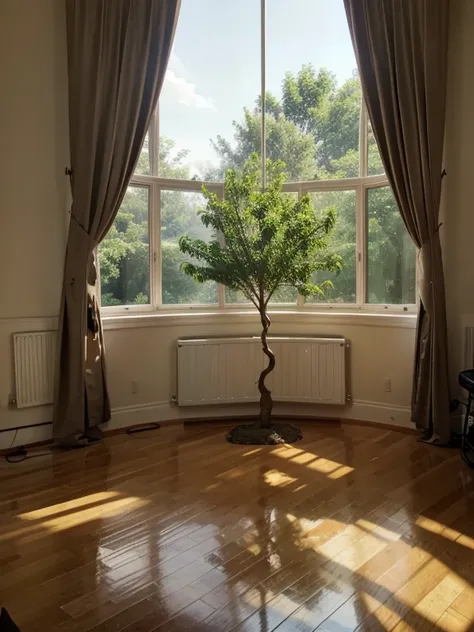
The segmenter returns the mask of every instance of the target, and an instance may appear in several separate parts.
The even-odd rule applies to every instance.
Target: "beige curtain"
[[[95,249],[107,233],[118,211],[137,160],[163,83],[179,11],[180,0],[66,0],[69,89],[72,206],[66,256],[60,325],[60,358],[53,419],[54,437],[64,445],[80,445],[101,436],[98,425],[111,417],[107,392],[103,338],[97,294]]]
[[[447,77],[448,21],[449,0],[344,0],[348,20],[369,115],[385,169],[406,227],[419,250],[418,259],[419,266],[418,285],[420,301],[418,320],[412,402],[412,419],[424,433],[424,440],[443,444],[449,442],[450,432],[444,276],[438,224],[441,187]]]

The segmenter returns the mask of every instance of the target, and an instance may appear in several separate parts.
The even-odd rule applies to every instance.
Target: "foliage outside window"
[[[288,195],[299,196],[309,192],[316,211],[334,208],[337,218],[329,249],[343,258],[343,271],[330,274],[334,286],[323,298],[299,298],[293,288],[282,288],[272,299],[272,305],[319,308],[407,308],[415,303],[415,249],[405,229],[386,178],[363,101],[342,0],[294,0],[292,10],[305,17],[296,31],[288,28],[288,0],[245,0],[232,4],[232,29],[228,29],[230,9],[228,0],[183,0],[173,50],[159,103],[126,196],[112,228],[99,248],[102,305],[119,310],[234,308],[246,302],[240,295],[211,283],[198,285],[181,271],[182,256],[177,243],[182,234],[208,239],[198,214],[203,207],[202,184],[221,196],[226,168],[241,169],[253,151],[260,156],[283,161],[286,165]],[[264,12],[266,31],[263,40],[260,20]]]

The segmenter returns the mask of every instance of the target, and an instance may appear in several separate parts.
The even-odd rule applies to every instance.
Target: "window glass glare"
[[[182,0],[172,51],[159,102],[159,125],[161,146],[159,176],[212,181],[222,180],[226,168],[241,166],[253,151],[260,152],[259,125],[255,118],[247,127],[247,112],[250,118],[260,93],[260,2],[253,0],[240,0],[231,4],[224,0]]]
[[[120,306],[144,304],[150,304],[150,262],[149,239],[149,187],[137,186],[129,186],[113,225],[98,248],[101,282],[101,305],[106,306]]]
[[[404,225],[390,187],[386,186],[367,190],[367,220],[368,228],[367,251],[367,295],[366,299],[368,303],[391,304],[413,304],[416,300],[416,248]]]
[[[211,230],[204,226],[198,214],[204,205],[204,198],[201,192],[172,190],[162,190],[160,202],[161,218],[161,253],[162,287],[162,302],[169,305],[182,304],[217,304],[217,284],[209,282],[200,284],[181,270],[181,265],[186,261],[191,261],[190,257],[180,251],[178,242],[181,236],[185,235],[207,241],[214,237]]]
[[[356,193],[353,189],[348,191],[334,191],[314,192],[310,194],[315,211],[320,212],[332,207],[336,213],[336,223],[328,242],[328,252],[340,255],[343,266],[341,271],[335,272],[317,271],[313,276],[313,282],[319,285],[326,281],[330,281],[333,287],[330,287],[324,291],[324,297],[316,296],[307,298],[306,303],[355,303],[356,297]]]
[[[290,181],[321,180],[359,176],[359,132],[361,89],[354,52],[342,0],[291,0],[291,13],[305,18],[298,21],[298,28],[288,28],[289,9],[288,0],[270,0],[266,10],[266,154],[273,160],[282,160],[286,163]],[[251,122],[248,118],[243,129],[249,134]],[[257,107],[253,116],[259,116],[261,109]]]
[[[367,173],[369,176],[374,175],[380,175],[384,173],[384,169],[378,148],[373,131],[370,121],[368,121],[367,153],[367,159],[368,163],[367,168]]]

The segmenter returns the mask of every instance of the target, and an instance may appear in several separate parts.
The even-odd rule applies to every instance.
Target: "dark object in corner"
[[[473,408],[474,394],[474,369],[470,369],[459,372],[458,381],[461,387],[468,391],[468,399],[465,411],[463,423],[461,445],[461,455],[466,464],[470,467],[474,469],[474,412]]]
[[[0,632],[20,632],[20,630],[15,624],[12,620],[7,611],[3,607],[0,612]]]
[[[284,443],[294,443],[301,439],[302,435],[300,430],[291,424],[273,422],[268,426],[262,426],[260,422],[236,426],[226,437],[228,442],[232,443],[248,445],[276,445]]]

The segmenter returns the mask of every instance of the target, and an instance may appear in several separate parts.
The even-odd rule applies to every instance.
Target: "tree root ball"
[[[249,445],[276,445],[286,443],[294,443],[300,440],[302,437],[301,431],[290,423],[272,423],[270,427],[261,427],[260,423],[256,422],[251,424],[245,424],[237,426],[230,431],[226,438],[229,443]]]

